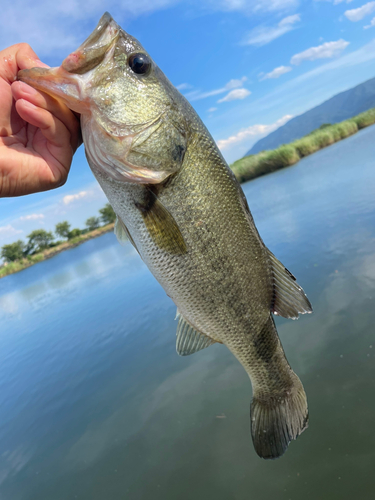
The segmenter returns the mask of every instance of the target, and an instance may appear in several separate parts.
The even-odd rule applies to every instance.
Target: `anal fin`
[[[176,349],[177,353],[181,356],[186,356],[192,354],[209,346],[217,342],[217,341],[198,331],[190,325],[180,313],[177,313],[176,318],[180,319],[179,320],[177,330]]]
[[[268,250],[269,257],[271,262],[274,282],[274,289],[273,300],[271,306],[271,310],[274,314],[282,316],[286,318],[297,319],[299,314],[312,313],[312,306],[303,290],[296,281],[296,279],[274,255]]]

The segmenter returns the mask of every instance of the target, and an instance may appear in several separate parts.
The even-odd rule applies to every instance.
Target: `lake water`
[[[151,500],[270,500],[319,500],[374,499],[375,483],[375,127],[371,127],[308,158],[294,166],[243,185],[255,221],[266,244],[297,277],[314,306],[314,313],[294,321],[277,318],[278,329],[289,361],[304,383],[309,402],[310,426],[279,461],[263,461],[254,453],[249,430],[250,383],[244,370],[224,346],[216,345],[183,359],[175,353],[175,307],[130,245],[121,247],[110,233],[0,281],[0,500]]]

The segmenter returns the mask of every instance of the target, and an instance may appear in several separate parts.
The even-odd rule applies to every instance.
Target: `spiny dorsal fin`
[[[177,330],[176,349],[177,353],[181,356],[186,356],[192,354],[209,346],[215,343],[216,341],[195,329],[185,320],[181,314],[177,310],[176,318],[180,318],[179,319]]]
[[[146,202],[140,203],[136,203],[137,208],[141,211],[146,227],[155,244],[161,249],[173,254],[178,255],[185,254],[187,250],[185,242],[178,226],[173,217],[164,205],[160,201],[154,193],[148,188],[147,193]]]
[[[299,314],[312,313],[312,307],[302,288],[298,284],[295,278],[272,253],[268,250],[273,272],[274,288],[273,301],[271,305],[271,310],[274,314],[282,316],[286,318],[297,319]]]
[[[125,245],[129,240],[136,250],[137,250],[136,246],[126,226],[122,220],[119,216],[117,216],[114,229],[114,232],[118,240],[118,241],[121,245]]]

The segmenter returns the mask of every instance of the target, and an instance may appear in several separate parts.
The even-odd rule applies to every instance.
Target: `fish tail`
[[[257,453],[261,458],[268,459],[274,459],[279,457],[284,454],[290,442],[298,437],[308,427],[308,415],[307,398],[302,383],[294,372],[291,372],[293,384],[289,389],[277,394],[271,393],[267,394],[255,395],[251,404],[251,430],[254,447]]]

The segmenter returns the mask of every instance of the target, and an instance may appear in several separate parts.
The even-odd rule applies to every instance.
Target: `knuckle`
[[[18,44],[19,48],[23,50],[28,50],[26,51],[32,50],[31,46],[27,43],[26,42],[22,42]]]
[[[10,47],[9,48],[12,52],[16,53],[25,54],[30,54],[34,55],[34,51],[33,50],[29,44],[25,42],[21,42],[13,45]]]
[[[61,187],[66,184],[67,178],[67,176],[63,176],[65,177],[62,177],[58,185],[58,187]]]
[[[67,180],[67,173],[63,172],[65,173],[61,173],[55,180],[54,184],[54,188],[58,188],[64,186]]]

